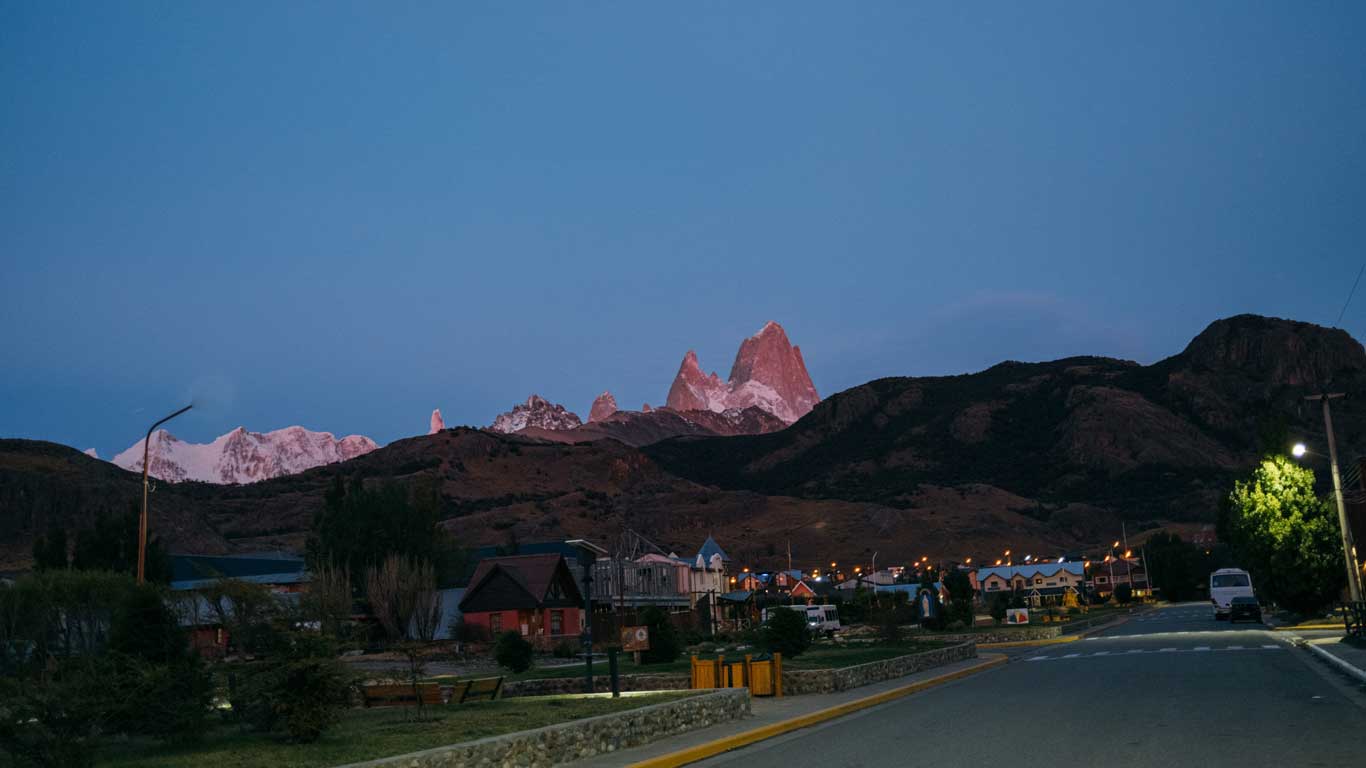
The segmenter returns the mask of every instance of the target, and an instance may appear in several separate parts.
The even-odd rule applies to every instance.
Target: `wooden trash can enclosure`
[[[782,696],[782,660],[780,652],[769,657],[761,656],[757,658],[749,654],[738,660],[727,661],[723,655],[713,659],[701,659],[694,655],[691,659],[691,689],[729,688],[748,688],[752,696]]]

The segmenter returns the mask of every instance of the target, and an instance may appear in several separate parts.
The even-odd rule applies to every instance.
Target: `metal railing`
[[[1366,601],[1361,602],[1349,602],[1344,604],[1343,613],[1346,632],[1350,637],[1366,638]]]

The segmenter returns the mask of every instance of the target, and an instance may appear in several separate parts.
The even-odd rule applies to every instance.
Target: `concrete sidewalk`
[[[678,735],[646,745],[567,764],[575,767],[621,768],[719,740],[739,736],[747,732],[845,705],[919,683],[957,674],[966,674],[1000,664],[1000,658],[989,655],[935,668],[903,677],[836,693],[772,698],[751,698],[752,713],[749,717]]]
[[[1366,647],[1348,642],[1346,637],[1340,633],[1327,634],[1312,632],[1306,632],[1295,638],[1296,643],[1303,645],[1318,656],[1326,663],[1353,678],[1360,684],[1366,684]]]

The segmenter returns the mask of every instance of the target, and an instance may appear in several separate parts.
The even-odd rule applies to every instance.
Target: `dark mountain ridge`
[[[608,539],[626,525],[682,553],[713,532],[742,558],[761,561],[790,540],[795,552],[836,558],[962,556],[1014,546],[1042,551],[1091,546],[1110,537],[1120,521],[1209,521],[1233,478],[1251,467],[1264,450],[1302,440],[1320,452],[1325,444],[1319,407],[1302,396],[1325,389],[1349,393],[1333,407],[1342,460],[1366,453],[1366,351],[1345,332],[1271,318],[1241,316],[1215,322],[1178,354],[1149,366],[1096,356],[1035,363],[1005,362],[980,372],[956,376],[879,379],[829,397],[791,427],[766,434],[730,437],[684,436],[636,449],[608,435],[573,443],[462,428],[401,440],[351,460],[252,484],[157,483],[151,502],[152,527],[175,550],[211,553],[299,547],[334,475],[437,483],[446,527],[469,545],[574,537]],[[87,525],[100,509],[119,510],[140,498],[140,476],[63,446],[29,440],[0,440],[0,569],[26,566],[34,539],[54,520],[69,529]]]

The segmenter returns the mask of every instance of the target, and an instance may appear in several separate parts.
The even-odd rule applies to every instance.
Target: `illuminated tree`
[[[1255,587],[1286,608],[1304,614],[1312,613],[1332,604],[1345,584],[1335,513],[1329,503],[1315,495],[1313,471],[1298,466],[1281,455],[1263,461],[1249,480],[1237,482],[1228,500],[1224,529],[1241,564],[1253,575]]]

